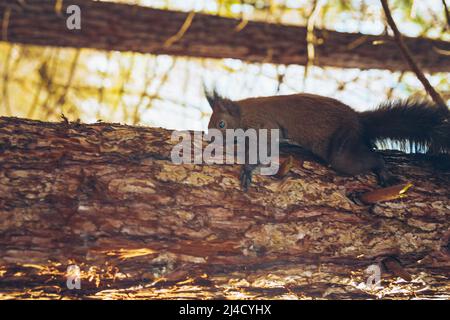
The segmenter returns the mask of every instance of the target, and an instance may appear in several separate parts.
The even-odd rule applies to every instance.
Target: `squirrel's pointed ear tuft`
[[[204,89],[205,95],[213,111],[217,111],[221,110],[223,111],[224,107],[223,109],[224,104],[223,102],[225,99],[220,96],[215,89],[211,91],[204,86]]]
[[[214,112],[214,109],[217,103],[220,98],[220,97],[215,90],[211,91],[207,89],[205,86],[204,91],[205,95],[209,103]]]
[[[206,86],[204,90],[205,91],[205,95],[214,113],[215,112],[222,112],[229,113],[231,116],[236,117],[240,116],[240,110],[238,105],[237,105],[232,101],[228,99],[222,97],[218,94],[216,90],[211,91],[206,89]]]

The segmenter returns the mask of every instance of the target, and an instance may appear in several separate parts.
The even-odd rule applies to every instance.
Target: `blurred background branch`
[[[5,0],[0,0],[0,18],[8,42],[0,42],[1,97],[0,114],[46,120],[58,120],[62,112],[71,120],[120,122],[180,129],[205,129],[211,111],[202,93],[202,82],[215,83],[222,94],[236,99],[259,95],[286,94],[305,91],[338,98],[359,110],[372,108],[387,98],[425,97],[426,93],[399,51],[394,38],[385,34],[385,21],[383,11],[378,0],[341,1],[337,0],[323,1],[315,7],[313,1],[265,0],[176,1],[132,0],[91,2],[86,0],[71,1],[80,4],[82,12],[82,31],[65,30],[65,9],[68,4],[63,2],[60,15],[55,14],[55,1],[29,1],[19,6]],[[391,11],[408,47],[433,87],[440,91],[445,103],[449,100],[450,36],[447,27],[445,1],[437,0],[425,1],[391,0]],[[309,38],[315,41],[308,41],[308,19],[316,11],[314,24],[309,19]],[[39,6],[40,15],[33,14],[32,6]],[[163,45],[177,34],[177,39],[168,46]],[[307,54],[312,44],[315,54]],[[306,68],[311,59],[315,63]]]

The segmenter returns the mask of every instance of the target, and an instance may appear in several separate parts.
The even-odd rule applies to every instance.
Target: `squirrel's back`
[[[312,94],[301,94],[252,98],[235,102],[241,107],[241,124],[247,128],[264,126],[272,128],[280,128],[286,136],[312,151],[325,159],[331,144],[343,137],[360,135],[362,140],[372,143],[376,141],[390,140],[399,142],[404,146],[408,143],[412,150],[427,150],[431,148],[433,152],[450,153],[450,112],[447,106],[439,106],[426,101],[408,100],[387,102],[370,111],[357,112],[347,105],[335,99]]]
[[[283,136],[303,146],[324,159],[326,159],[334,136],[340,135],[341,130],[351,134],[362,134],[361,127],[357,112],[347,105],[335,99],[312,94],[298,94],[252,98],[241,100],[236,102],[241,108],[241,124],[247,128],[256,128],[260,127],[271,128],[279,128]]]
[[[233,101],[223,98],[215,93],[208,98],[214,110],[209,126],[215,127],[222,119],[228,119],[229,128],[253,128],[280,129],[282,137],[301,145],[327,161],[331,153],[337,151],[350,141],[360,141],[368,146],[372,146],[374,142],[390,140],[400,142],[404,147],[407,143],[414,147],[409,150],[430,150],[434,153],[450,153],[450,112],[447,106],[440,106],[426,101],[408,100],[392,102],[387,102],[370,111],[357,112],[347,105],[335,99],[307,93],[275,96],[250,98],[238,101]]]

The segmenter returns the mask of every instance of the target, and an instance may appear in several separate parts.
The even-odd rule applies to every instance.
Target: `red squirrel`
[[[394,141],[407,142],[437,152],[450,153],[450,112],[447,106],[438,106],[429,102],[408,100],[384,103],[373,111],[358,112],[342,102],[332,98],[307,93],[252,98],[236,101],[221,97],[215,92],[206,92],[208,101],[213,111],[208,127],[222,130],[229,129],[280,129],[280,141],[299,146],[323,160],[339,173],[352,176],[372,172],[376,173],[380,186],[391,185],[399,181],[387,171],[382,156],[374,151],[375,142],[390,139]],[[245,164],[241,171],[241,186],[246,191],[251,182],[253,171],[258,165]]]

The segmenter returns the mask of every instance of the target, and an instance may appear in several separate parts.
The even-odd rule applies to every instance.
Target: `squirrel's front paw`
[[[240,173],[240,180],[241,186],[244,192],[247,192],[249,187],[250,187],[252,180],[252,174],[253,168],[248,168],[250,167],[243,166]]]

